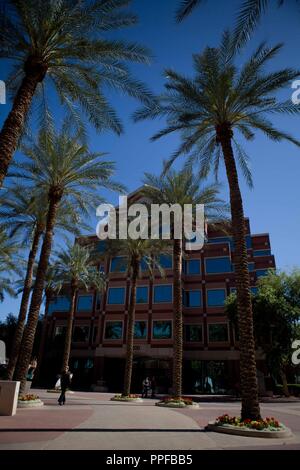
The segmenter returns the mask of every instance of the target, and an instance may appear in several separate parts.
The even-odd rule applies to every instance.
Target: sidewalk
[[[38,390],[39,397],[46,403],[44,407],[36,409],[19,409],[15,417],[0,417],[0,449],[37,449],[44,450],[63,449],[96,450],[100,449],[115,450],[135,449],[140,450],[168,450],[259,448],[295,448],[300,449],[300,403],[288,404],[270,404],[262,405],[264,415],[275,415],[293,429],[294,437],[283,440],[279,439],[269,440],[226,435],[203,431],[208,421],[225,412],[239,415],[240,403],[200,403],[200,409],[194,410],[190,409],[180,410],[159,408],[155,406],[155,400],[148,399],[141,403],[122,403],[109,401],[111,394],[76,392],[67,396],[67,405],[59,407],[57,403],[58,395]]]

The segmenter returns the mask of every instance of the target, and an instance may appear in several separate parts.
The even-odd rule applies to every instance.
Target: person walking
[[[61,394],[58,400],[58,402],[60,406],[65,404],[66,400],[65,393],[66,395],[66,390],[70,387],[71,383],[71,375],[69,371],[69,367],[67,366],[65,370],[63,371],[60,379],[61,385]]]
[[[149,378],[150,377],[146,377],[144,380],[142,386],[143,384],[142,398],[147,398],[148,396],[148,392],[150,388],[151,384]]]

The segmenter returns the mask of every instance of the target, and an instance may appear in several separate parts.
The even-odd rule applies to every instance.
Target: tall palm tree
[[[219,197],[219,188],[216,184],[205,187],[199,179],[192,172],[191,168],[185,168],[178,172],[170,170],[161,176],[157,176],[150,174],[146,174],[144,180],[145,186],[144,193],[153,204],[166,204],[169,206],[173,204],[178,204],[183,210],[185,204],[192,204],[194,208],[199,204],[204,204],[207,218],[215,222],[220,221],[224,218],[226,210],[225,204]],[[173,276],[174,314],[173,379],[173,392],[174,396],[180,398],[182,395],[182,370],[183,348],[182,284],[183,242],[183,226],[180,227],[181,233],[181,238],[175,238],[174,233],[172,229],[173,250]]]
[[[235,247],[235,259],[240,339],[240,364],[242,407],[242,418],[258,418],[260,414],[258,398],[252,313],[244,219],[244,210],[237,169],[238,162],[250,186],[252,182],[247,155],[237,140],[236,136],[239,132],[248,140],[252,140],[255,136],[254,132],[259,130],[275,142],[286,140],[300,146],[300,142],[286,132],[276,129],[266,115],[282,113],[291,114],[299,113],[300,109],[290,101],[280,102],[275,93],[288,86],[290,81],[299,75],[298,71],[289,68],[273,72],[264,70],[270,61],[281,50],[281,44],[271,48],[260,45],[247,62],[239,68],[236,67],[232,53],[232,36],[225,32],[220,48],[206,48],[203,53],[194,56],[194,77],[190,78],[184,77],[172,70],[166,70],[168,81],[165,92],[160,98],[160,104],[143,109],[136,113],[136,119],[154,118],[158,116],[166,116],[167,126],[155,135],[153,140],[174,132],[180,132],[182,142],[170,160],[169,165],[180,155],[185,155],[189,164],[200,164],[200,175],[207,175],[212,168],[217,176],[220,160],[224,161],[229,187],[233,236]]]
[[[23,146],[23,152],[27,160],[17,165],[14,175],[28,180],[35,186],[37,190],[48,194],[48,206],[45,232],[41,249],[37,272],[28,315],[28,320],[25,328],[21,345],[22,355],[19,359],[16,371],[16,378],[21,381],[21,394],[24,390],[27,369],[30,362],[33,344],[43,293],[46,273],[52,246],[54,228],[60,203],[67,201],[84,214],[92,207],[96,207],[103,200],[96,192],[101,186],[106,188],[120,190],[121,186],[111,181],[111,176],[114,171],[114,163],[100,160],[103,154],[90,152],[86,144],[78,142],[78,136],[67,132],[64,127],[56,136],[53,131],[45,132],[41,130],[37,142],[33,142],[31,146]]]
[[[55,282],[59,289],[64,288],[70,290],[70,308],[68,316],[64,349],[61,371],[65,371],[69,363],[71,348],[72,337],[76,297],[80,288],[88,289],[93,288],[100,292],[104,290],[106,282],[104,273],[97,271],[90,266],[92,261],[90,248],[81,246],[77,243],[72,246],[68,245],[67,249],[62,250],[58,253],[54,263]]]
[[[22,294],[17,323],[12,344],[10,357],[6,373],[7,380],[12,380],[19,354],[26,318],[32,283],[34,265],[38,251],[41,238],[45,230],[46,224],[46,210],[48,203],[48,197],[46,193],[35,196],[33,188],[29,187],[24,187],[16,182],[6,190],[2,192],[0,199],[0,219],[2,226],[6,227],[10,235],[21,235],[25,243],[30,245],[25,276],[21,281],[21,286],[20,291]],[[81,228],[87,228],[86,224],[83,224],[74,208],[69,204],[60,205],[57,216],[56,226],[58,229],[79,235]]]
[[[168,252],[166,243],[159,240],[143,239],[142,238],[134,239],[129,238],[125,240],[121,239],[113,240],[109,240],[106,253],[114,256],[118,255],[122,255],[122,260],[120,264],[126,263],[128,276],[130,277],[130,296],[127,320],[126,354],[123,389],[122,395],[126,397],[130,395],[132,376],[133,362],[133,358],[134,348],[133,350],[135,319],[137,282],[141,268],[142,260],[152,276],[154,268],[157,268],[163,276],[163,271],[159,263],[158,257],[159,253]]]
[[[11,296],[16,296],[13,284],[8,274],[14,273],[19,270],[16,267],[19,261],[16,256],[21,246],[15,240],[8,236],[7,232],[5,231],[3,227],[0,227],[0,302],[4,301],[5,292]]]
[[[47,100],[49,85],[56,90],[59,101],[77,126],[83,127],[82,115],[86,116],[91,124],[98,130],[110,129],[119,134],[122,130],[122,125],[115,112],[105,97],[104,86],[111,87],[145,102],[151,100],[151,93],[142,83],[133,78],[126,64],[128,62],[149,63],[149,51],[137,44],[120,40],[104,39],[104,33],[137,24],[137,17],[124,9],[131,0],[60,0],[7,0],[3,15],[0,33],[0,57],[12,60],[14,65],[13,69],[6,81],[12,89],[13,105],[0,133],[0,186],[1,186],[23,130],[34,97],[41,97],[43,113],[49,123],[49,106]]]

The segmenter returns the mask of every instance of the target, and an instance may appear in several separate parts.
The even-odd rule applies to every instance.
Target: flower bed
[[[192,407],[197,408],[199,407],[198,403],[193,402],[192,398],[186,397],[164,397],[163,399],[156,403],[154,404],[157,406],[167,407],[174,408],[181,408]]]
[[[45,404],[40,400],[39,396],[32,394],[27,394],[20,396],[18,399],[18,408],[27,408],[43,406]]]
[[[143,401],[139,396],[135,394],[131,394],[127,396],[124,396],[120,394],[118,394],[111,398],[111,401],[131,402],[141,402]]]
[[[216,418],[215,422],[209,423],[207,429],[214,431],[227,433],[228,434],[234,434],[257,437],[288,437],[291,435],[291,431],[273,417],[266,417],[265,419],[255,420],[248,419],[242,420],[241,418],[225,414]]]

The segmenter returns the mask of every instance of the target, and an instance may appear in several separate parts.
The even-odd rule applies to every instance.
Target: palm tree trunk
[[[136,288],[139,269],[139,261],[134,258],[132,266],[131,285],[130,304],[128,313],[127,324],[127,331],[126,354],[126,361],[125,366],[124,379],[123,396],[127,396],[130,394],[132,373],[133,363],[133,353],[134,331],[135,316],[136,300]]]
[[[15,369],[19,355],[25,323],[29,300],[32,283],[34,264],[39,244],[40,239],[42,232],[36,227],[28,259],[27,268],[22,296],[16,328],[13,340],[12,347],[7,370],[7,380],[12,380],[14,375]]]
[[[68,318],[66,333],[64,349],[63,360],[62,365],[61,372],[64,372],[67,368],[69,364],[69,360],[70,356],[72,340],[73,325],[75,309],[75,300],[76,296],[77,288],[76,286],[72,286],[71,289],[71,303],[70,310]]]
[[[183,347],[183,330],[182,307],[182,280],[181,282],[182,274],[182,239],[174,239],[173,246],[173,262],[174,266],[173,271],[173,277],[174,313],[174,329],[173,362],[173,393],[175,397],[182,397],[182,369]]]
[[[0,188],[2,185],[5,177],[7,173],[10,162],[16,149],[23,130],[25,120],[33,98],[39,80],[37,75],[26,74],[16,95],[14,100],[12,109],[4,123],[3,127],[0,133]]]
[[[282,380],[283,388],[283,393],[285,397],[290,397],[290,395],[288,387],[286,372],[284,367],[282,367],[280,371],[280,375]]]
[[[35,382],[39,382],[44,353],[46,345],[45,346],[46,332],[47,331],[46,322],[47,316],[50,303],[53,293],[52,294],[52,289],[47,290],[46,288],[45,290],[45,311],[43,321],[42,333],[41,338],[38,356],[36,369],[34,373],[34,380]]]
[[[24,393],[26,382],[26,377],[31,358],[35,334],[39,316],[40,308],[42,301],[45,279],[52,247],[53,233],[58,207],[62,196],[61,192],[57,192],[49,194],[49,206],[48,210],[46,228],[42,247],[33,291],[29,310],[27,323],[25,328],[21,345],[22,354],[19,358],[16,370],[16,380],[21,381],[20,390],[20,394]]]
[[[260,410],[258,398],[258,387],[256,369],[255,344],[253,330],[253,319],[250,288],[250,283],[245,235],[245,222],[242,198],[239,186],[238,176],[231,143],[232,133],[229,122],[217,127],[217,141],[221,143],[229,186],[230,192],[231,215],[232,221],[232,230],[235,247],[235,269],[236,275],[237,297],[238,320],[240,339],[240,382],[242,406],[241,413],[241,419],[253,419],[255,420],[260,418]]]

